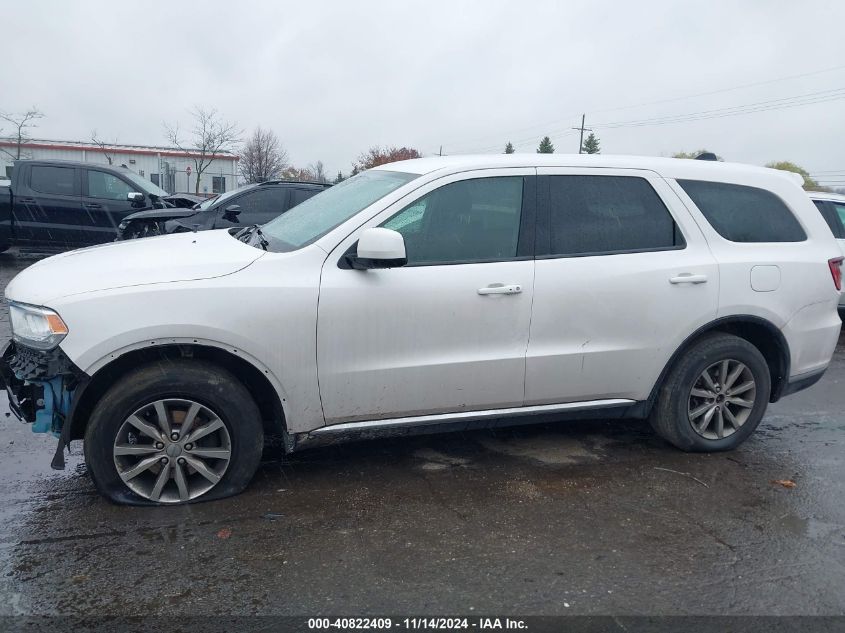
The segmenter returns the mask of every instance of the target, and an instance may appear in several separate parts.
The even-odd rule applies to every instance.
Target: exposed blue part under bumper
[[[65,388],[65,379],[61,377],[56,377],[49,380],[39,381],[33,381],[33,384],[41,386],[43,390],[42,406],[36,409],[34,422],[31,430],[36,433],[44,433],[49,432],[58,437],[70,409],[74,391]]]
[[[31,423],[33,432],[59,435],[70,410],[75,390],[78,383],[73,371],[73,366],[59,350],[44,352],[28,349],[11,343],[0,358],[0,388],[6,389],[11,411],[19,420]]]

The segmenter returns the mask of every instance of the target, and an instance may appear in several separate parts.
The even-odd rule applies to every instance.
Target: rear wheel
[[[764,415],[770,396],[771,380],[767,364],[759,350],[746,340],[728,334],[715,334],[703,339],[691,347],[674,366],[658,392],[658,397],[650,417],[651,424],[659,435],[680,449],[687,451],[721,451],[735,448],[751,435]]]
[[[250,481],[259,463],[263,446],[263,431],[260,413],[248,390],[228,372],[208,363],[183,360],[148,365],[129,374],[110,388],[95,408],[85,433],[85,456],[88,469],[99,491],[113,501],[127,503],[177,504],[232,495],[242,491]]]

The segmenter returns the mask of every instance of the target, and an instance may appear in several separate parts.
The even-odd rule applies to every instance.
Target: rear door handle
[[[508,295],[517,294],[522,292],[522,286],[519,284],[506,284],[497,283],[478,289],[477,291],[479,295],[484,295],[503,294]]]
[[[707,283],[707,276],[702,274],[682,273],[678,275],[670,278],[669,281],[672,284],[682,284],[684,283],[697,284]]]
[[[21,203],[28,204],[36,204],[36,200],[33,198],[22,198],[18,201]]]

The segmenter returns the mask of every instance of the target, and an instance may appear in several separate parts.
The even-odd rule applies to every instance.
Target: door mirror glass
[[[224,209],[223,218],[224,219],[231,222],[238,222],[238,216],[241,212],[241,207],[237,204],[233,204],[228,206]]]
[[[404,266],[407,262],[404,240],[403,236],[395,230],[375,227],[366,229],[362,232],[358,241],[356,256],[350,262],[353,268],[360,269],[380,269]]]
[[[134,205],[141,205],[145,202],[145,197],[143,193],[137,192],[129,192],[126,199]]]

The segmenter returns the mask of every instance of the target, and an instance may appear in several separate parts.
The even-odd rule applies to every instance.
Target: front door
[[[85,178],[83,182],[85,195],[82,201],[82,213],[77,216],[75,229],[76,241],[81,244],[95,244],[113,241],[117,234],[117,227],[125,216],[138,210],[127,198],[128,193],[137,192],[137,187],[112,173],[95,169],[87,169]]]
[[[352,234],[329,255],[322,273],[318,317],[318,377],[326,424],[354,421],[522,406],[524,398],[525,353],[528,340],[534,279],[533,232],[536,186],[535,169],[507,169],[452,176],[422,187],[413,202],[394,205]],[[401,232],[405,240],[408,263],[405,267],[380,270],[352,270],[345,262],[345,253],[354,248],[360,229],[378,225]]]
[[[672,353],[690,333],[716,317],[720,279],[718,266],[696,223],[664,180],[652,172],[635,170],[541,168],[535,295],[529,347],[526,362],[526,405],[623,398],[637,401],[646,397]]]

